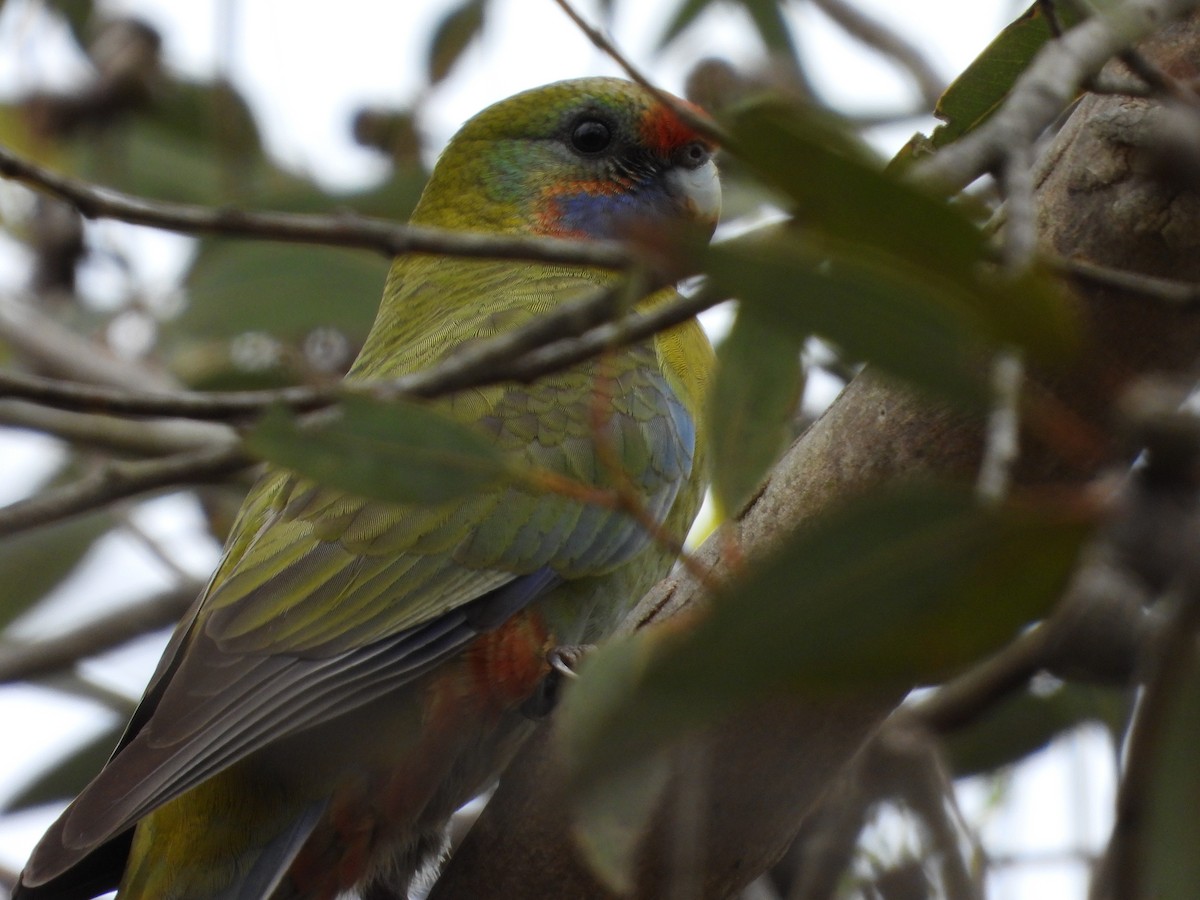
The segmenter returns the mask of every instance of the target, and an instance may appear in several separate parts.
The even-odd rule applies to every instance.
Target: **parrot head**
[[[556,83],[521,93],[493,105],[468,121],[446,147],[411,220],[415,223],[449,228],[581,238],[616,239],[666,228],[697,225],[711,233],[720,211],[721,193],[711,143],[694,132],[675,112],[635,83],[613,78],[587,78]]]

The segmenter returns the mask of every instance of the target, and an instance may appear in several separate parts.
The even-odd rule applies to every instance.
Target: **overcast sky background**
[[[331,188],[363,187],[381,175],[380,159],[351,141],[349,117],[364,104],[403,106],[423,88],[427,40],[450,0],[186,0],[108,0],[107,9],[143,17],[162,31],[166,61],[177,70],[200,79],[225,70],[252,104],[270,151],[286,165],[315,175]],[[985,821],[988,848],[1002,854],[1032,854],[1041,861],[1004,872],[990,884],[994,900],[1067,900],[1085,897],[1082,863],[1069,857],[1074,849],[1100,847],[1109,825],[1113,791],[1106,739],[1096,731],[1068,738],[1020,769],[1011,788],[1014,803],[983,813],[992,786],[981,784],[967,792],[964,805],[971,821]],[[431,148],[441,147],[464,119],[490,103],[523,89],[562,78],[617,72],[549,0],[493,0],[485,36],[429,99],[421,126]],[[668,16],[682,0],[618,0],[613,36],[628,55],[665,88],[680,93],[689,66],[708,55],[752,65],[763,51],[737,9],[719,5],[665,55],[652,52]],[[823,96],[849,113],[908,107],[917,93],[895,69],[848,39],[816,11],[798,3],[793,13],[794,32]],[[1024,4],[1001,0],[856,0],[859,6],[888,22],[924,52],[947,80],[967,65]],[[99,732],[108,722],[89,704],[62,701],[44,690],[0,686],[0,798],[64,748],[64,741]],[[133,540],[106,539],[62,593],[60,608],[79,609],[120,603],[169,584],[170,574]],[[61,52],[43,51],[48,25],[32,0],[9,1],[0,15],[0,91],[9,96],[32,83],[67,84],[82,73],[82,63]],[[214,564],[219,550],[203,537],[202,521],[188,500],[168,497],[139,506],[138,522],[161,540],[179,564],[202,578]],[[53,467],[54,441],[20,434],[0,442],[5,479],[0,482],[0,503],[21,497],[37,473]],[[88,667],[94,678],[136,697],[148,677],[165,638],[154,638]],[[141,275],[149,288],[169,284],[188,253],[187,239],[141,231]],[[56,810],[38,810],[0,825],[0,864],[17,869]],[[874,137],[883,152],[893,152],[917,129],[930,131],[932,119],[882,130]],[[885,829],[882,842],[902,846],[899,829]],[[91,273],[101,293],[104,273]],[[0,272],[0,286],[13,283]],[[124,237],[129,229],[109,225]]]

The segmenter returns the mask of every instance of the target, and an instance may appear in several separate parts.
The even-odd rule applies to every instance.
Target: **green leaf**
[[[865,359],[927,391],[965,405],[982,405],[990,395],[977,364],[986,346],[987,328],[952,285],[927,281],[925,274],[892,257],[872,258],[852,247],[830,264],[825,264],[811,245],[795,232],[781,232],[769,240],[738,239],[712,247],[705,267],[715,287],[758,309],[758,316],[795,342],[814,334],[838,344],[852,359]]]
[[[512,476],[505,457],[483,434],[446,417],[427,405],[401,400],[385,402],[352,395],[343,399],[337,420],[317,427],[304,427],[283,410],[274,410],[246,437],[248,451],[327,485],[359,496],[400,503],[434,504],[490,488]]]
[[[706,10],[715,3],[715,0],[683,0],[668,24],[658,42],[658,51],[662,50],[672,42],[684,31]]]
[[[739,0],[740,4],[745,8],[769,52],[789,60],[795,60],[797,55],[789,29],[781,8],[780,0]]]
[[[607,781],[605,790],[592,792],[582,797],[573,810],[579,847],[590,866],[616,893],[623,896],[632,893],[637,850],[670,774],[669,760],[666,754],[642,758]],[[636,641],[625,641],[614,646],[614,654],[623,655],[624,665],[614,668],[614,678],[595,687],[605,693],[607,702],[616,701],[635,686],[638,671]]]
[[[172,326],[193,337],[231,337],[251,330],[298,336],[320,326],[334,327],[350,335],[364,335],[373,321],[389,265],[381,256],[364,251],[238,241],[205,242],[188,278],[189,306]]]
[[[607,774],[662,748],[689,729],[711,723],[733,710],[781,693],[798,692],[811,697],[886,686],[895,690],[938,680],[1010,639],[1018,628],[1046,613],[1065,583],[1090,525],[1056,509],[979,508],[967,490],[927,485],[874,494],[828,514],[782,542],[770,556],[747,567],[744,575],[720,591],[707,615],[688,633],[645,631],[596,652],[585,661],[581,679],[563,701],[567,750],[582,785],[602,791]]]
[[[998,345],[1019,345],[1041,364],[1057,364],[1074,352],[1078,338],[1074,312],[1049,276],[1035,271],[1013,280],[997,273],[981,231],[956,208],[882,171],[879,164],[859,143],[824,118],[775,99],[748,104],[729,118],[734,147],[741,161],[795,213],[793,228],[778,228],[767,240],[751,235],[712,249],[726,289],[741,300],[749,293],[774,300],[776,307],[813,303],[822,308],[813,311],[795,310],[794,316],[819,318],[819,333],[877,363],[886,358],[893,371],[943,393],[963,396],[946,377],[964,361]],[[896,336],[907,345],[903,354],[891,341],[893,326],[903,330]],[[753,271],[758,263],[770,266],[773,276]],[[888,292],[895,292],[895,310],[886,309]],[[932,355],[927,360],[910,356],[914,350]],[[967,396],[978,396],[978,385],[968,385]],[[871,336],[872,318],[878,334]]]
[[[717,348],[717,367],[710,400],[711,441],[714,491],[724,513],[735,514],[748,501],[791,438],[791,425],[803,386],[800,352],[803,339],[793,330],[780,329],[760,305],[742,305],[729,335]]]
[[[1057,737],[1090,722],[1096,722],[1110,726],[1128,714],[1130,699],[1129,691],[1067,683],[1048,694],[1022,692],[1008,698],[978,721],[947,736],[944,743],[951,770],[956,778],[987,773],[1015,763],[1044,748]]]
[[[1038,51],[1053,38],[1052,28],[1040,3],[1035,3],[1003,30],[945,91],[934,110],[934,114],[945,123],[934,130],[930,140],[934,148],[944,146],[976,128],[995,112]],[[1064,27],[1072,27],[1084,18],[1080,11],[1081,4],[1058,2],[1055,6],[1060,24]]]
[[[62,760],[56,763],[6,801],[3,806],[4,812],[15,812],[31,807],[71,798],[77,795],[105,764],[111,755],[126,727],[124,719],[119,719],[95,737],[73,750]]]
[[[1188,900],[1195,897],[1200,878],[1200,819],[1196,816],[1200,801],[1200,768],[1197,764],[1197,748],[1200,744],[1200,656],[1193,650],[1182,664],[1182,677],[1166,687],[1174,690],[1168,699],[1155,745],[1150,770],[1150,783],[1144,797],[1145,812],[1135,836],[1137,848],[1145,860],[1144,881],[1138,895],[1163,900]]]
[[[427,72],[431,84],[436,84],[445,78],[461,56],[483,29],[486,0],[467,0],[460,5],[449,11],[442,19],[435,30],[430,46],[427,62]]]
[[[60,523],[9,537],[0,542],[0,613],[0,629],[29,610],[72,571],[97,539],[112,527],[112,517],[105,511],[66,520]]]

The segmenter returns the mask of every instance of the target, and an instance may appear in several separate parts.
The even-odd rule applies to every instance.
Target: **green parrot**
[[[511,484],[434,506],[402,505],[348,495],[281,469],[268,469],[248,495],[213,579],[174,634],[124,736],[107,765],[48,830],[22,873],[14,900],[75,900],[117,889],[121,900],[332,898],[350,890],[365,896],[405,896],[410,880],[439,853],[452,812],[494,780],[533,726],[529,713],[558,648],[600,640],[674,561],[667,544],[622,512]],[[710,145],[642,88],[618,79],[592,78],[551,84],[501,101],[468,121],[445,149],[412,216],[413,224],[476,232],[602,238],[716,224],[721,194]],[[681,540],[697,512],[705,482],[703,401],[713,353],[697,322],[689,323],[528,384],[503,384],[465,391],[432,403],[445,414],[478,430],[515,457],[595,487],[625,482],[665,533]],[[618,277],[598,268],[410,254],[393,263],[377,318],[348,379],[386,379],[433,365],[463,343],[507,332]],[[642,310],[675,295],[668,288],[641,302]]]

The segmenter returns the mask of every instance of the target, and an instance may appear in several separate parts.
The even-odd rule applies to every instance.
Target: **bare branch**
[[[215,423],[182,420],[134,421],[113,416],[76,412],[21,400],[0,400],[0,425],[34,430],[55,436],[79,446],[146,456],[160,456],[212,446],[216,442],[235,440],[234,432],[227,426]],[[0,394],[4,393],[4,382],[9,374],[0,369]],[[55,386],[66,383],[54,381]]]
[[[199,582],[185,581],[174,588],[146,599],[132,606],[104,616],[60,636],[23,643],[0,643],[0,684],[38,679],[69,667],[80,660],[111,650],[145,634],[172,626],[177,622],[203,587]]]
[[[1103,265],[1081,259],[1054,257],[1045,257],[1044,261],[1053,269],[1077,281],[1131,292],[1181,307],[1191,307],[1200,303],[1200,284],[1153,276]]]
[[[214,446],[153,460],[107,462],[72,484],[50,490],[0,509],[0,538],[105,506],[112,502],[168,487],[205,482],[231,474],[252,464],[238,444]]]
[[[608,56],[627,74],[629,78],[650,93],[657,101],[671,110],[697,133],[728,149],[733,149],[733,143],[730,137],[708,116],[698,112],[696,107],[681,102],[655,85],[599,30],[586,21],[569,0],[553,0],[557,4],[595,47]]]
[[[844,0],[814,0],[814,4],[827,16],[848,34],[894,62],[908,72],[920,91],[924,102],[930,110],[936,105],[946,86],[944,79],[938,74],[917,47],[883,23]]]
[[[54,173],[0,146],[0,175],[66,201],[87,218],[113,218],[125,222],[192,234],[206,234],[375,250],[390,257],[419,252],[475,258],[512,259],[625,269],[635,261],[630,248],[615,242],[461,232],[395,223],[351,214],[317,216],[275,212],[254,212],[227,208],[221,209],[145,199]]]
[[[436,366],[394,379],[318,387],[300,386],[265,391],[205,392],[171,391],[133,391],[79,384],[0,370],[0,396],[17,397],[57,408],[98,410],[132,416],[168,416],[199,419],[237,419],[259,414],[270,405],[283,405],[302,411],[330,406],[347,393],[367,394],[385,399],[401,396],[432,398],[470,387],[506,380],[528,381],[586,359],[604,350],[636,342],[689,319],[725,299],[705,292],[663,303],[647,313],[631,313],[614,322],[608,322],[624,289],[620,284],[588,295],[509,333],[461,348]]]

